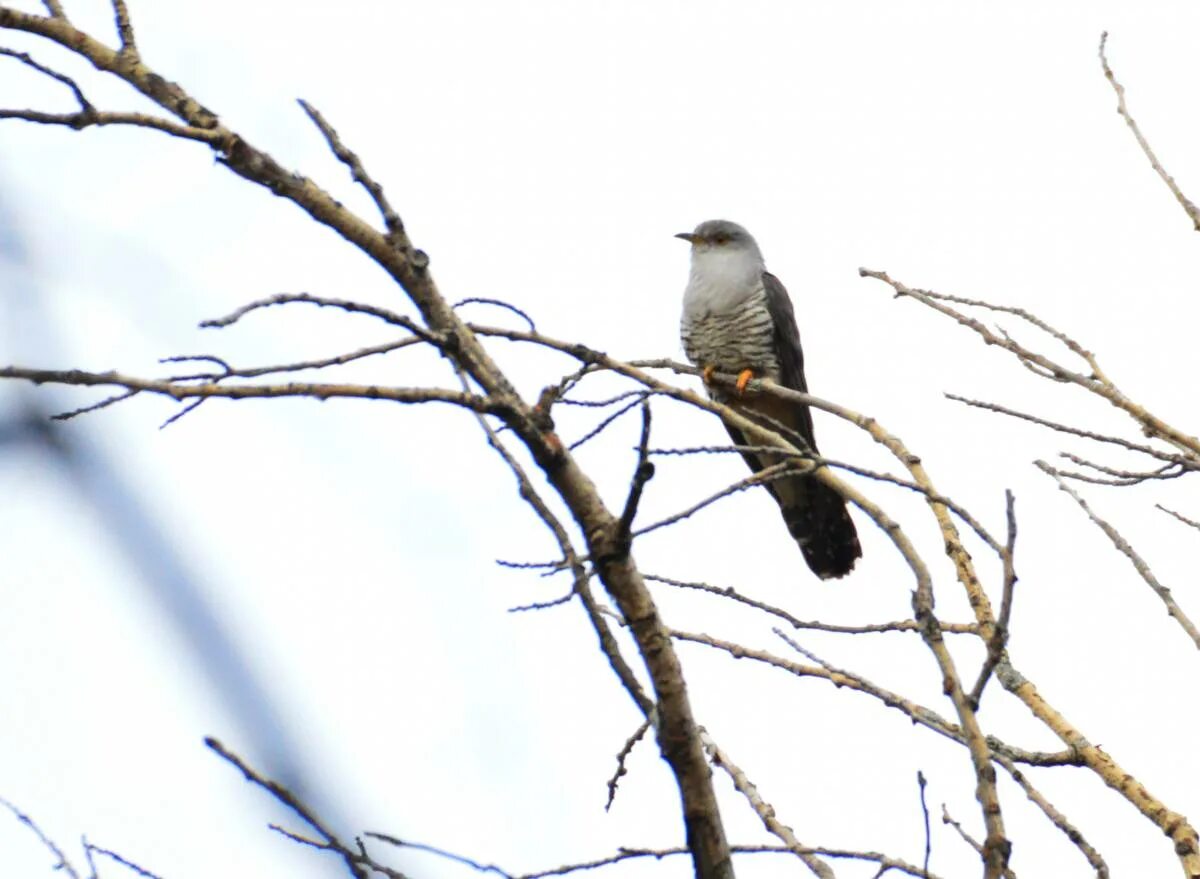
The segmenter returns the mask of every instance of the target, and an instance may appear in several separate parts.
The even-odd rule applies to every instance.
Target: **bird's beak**
[[[674,237],[681,239],[693,244],[697,243],[697,236],[690,232],[676,233]]]

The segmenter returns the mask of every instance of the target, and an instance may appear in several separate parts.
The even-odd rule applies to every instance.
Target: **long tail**
[[[854,524],[848,512],[845,500],[834,490],[809,474],[775,482],[774,491],[790,533],[799,546],[810,569],[821,579],[840,578],[849,573],[862,553]]]

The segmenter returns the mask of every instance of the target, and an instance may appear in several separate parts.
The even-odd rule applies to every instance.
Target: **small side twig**
[[[1169,515],[1181,522],[1200,531],[1200,522],[1187,517],[1177,512],[1167,508],[1159,504],[1155,504],[1156,508]]]
[[[206,737],[205,743],[212,751],[239,770],[247,781],[267,792],[277,801],[296,815],[318,834],[331,850],[340,855],[351,873],[358,879],[368,879],[368,872],[359,861],[356,853],[345,845],[332,830],[325,825],[317,815],[286,787],[260,774],[214,737]]]
[[[931,834],[930,817],[926,797],[926,791],[927,781],[922,771],[918,770],[917,777],[920,805],[923,818],[923,824],[925,841],[922,874],[928,876],[931,853]]]
[[[230,326],[252,311],[286,304],[299,303],[313,304],[319,307],[340,309],[347,312],[364,314],[378,318],[384,322],[405,328],[421,338],[432,343],[439,343],[441,339],[409,318],[387,309],[367,304],[342,299],[313,296],[307,293],[280,294],[253,301],[220,318],[205,320],[199,323],[199,328],[222,328]]]
[[[116,852],[106,848],[95,845],[85,839],[83,841],[84,847],[89,856],[95,854],[103,856],[126,868],[144,879],[163,879],[159,875],[139,865]]]
[[[116,27],[121,44],[121,52],[136,58],[138,51],[133,26],[125,0],[111,0],[114,13]]]
[[[1007,531],[1006,542],[1000,554],[1003,567],[1003,589],[1000,612],[987,647],[988,652],[975,685],[969,697],[972,705],[978,710],[984,689],[1004,654],[1009,636],[1009,625],[1012,609],[1014,590],[1017,579],[1014,563],[1014,553],[1017,530],[1014,505],[1015,499],[1011,490],[1005,490]]]
[[[704,727],[699,727],[699,733],[701,742],[711,762],[726,772],[736,788],[746,799],[760,819],[767,831],[779,838],[819,879],[835,879],[832,868],[798,841],[792,829],[777,819],[774,807],[763,799],[757,788],[744,773],[715,742]]]
[[[79,106],[81,114],[95,114],[95,108],[84,94],[80,86],[70,77],[37,62],[29,54],[5,48],[0,47],[0,55],[11,57],[31,68],[67,86],[71,91]],[[61,6],[57,10],[57,15],[62,15]]]
[[[1127,557],[1139,575],[1161,600],[1167,608],[1168,615],[1175,619],[1198,649],[1200,649],[1200,631],[1175,600],[1169,588],[1162,585],[1144,560],[1114,526],[1097,515],[1080,495],[1066,483],[1060,473],[1046,462],[1040,460],[1035,462],[1036,466],[1055,480],[1059,488],[1070,496],[1075,501],[1094,524],[1101,529],[1117,549]]]
[[[12,813],[18,821],[26,826],[34,833],[49,852],[58,859],[58,863],[54,866],[53,870],[61,870],[71,879],[80,879],[77,871],[58,846],[41,828],[32,818],[6,799],[0,797],[0,803]]]
[[[1200,210],[1186,197],[1173,178],[1164,168],[1127,108],[1124,88],[1116,78],[1110,66],[1106,55],[1107,31],[1101,34],[1099,46],[1099,56],[1104,74],[1118,97],[1118,106],[1117,111],[1125,121],[1154,170],[1163,181],[1192,221],[1195,229],[1200,232]]]
[[[395,245],[404,238],[404,227],[400,217],[389,203],[381,185],[370,176],[357,154],[344,145],[337,132],[313,106],[303,99],[297,99],[300,105],[325,138],[328,145],[338,160],[347,166],[351,172],[353,180],[358,183],[366,190],[378,209],[384,222],[390,242]]]
[[[617,756],[617,769],[607,783],[608,795],[604,811],[609,811],[614,801],[620,778],[626,774],[625,762],[635,746],[645,734],[650,727],[649,720],[644,720],[637,729],[626,741]]]
[[[457,309],[469,304],[485,304],[502,308],[520,317],[526,324],[531,333],[536,333],[537,329],[534,321],[525,311],[510,303],[496,298],[482,297],[467,297],[454,303],[452,308]]]
[[[632,526],[645,486],[654,476],[656,466],[649,460],[648,451],[652,419],[650,403],[643,397],[640,402],[642,413],[642,426],[637,450],[638,458],[619,524],[618,544],[628,553],[632,540]]]

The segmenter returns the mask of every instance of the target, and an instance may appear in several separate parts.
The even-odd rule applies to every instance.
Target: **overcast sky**
[[[937,486],[1002,531],[1004,489],[1015,490],[1020,530],[1012,658],[1050,701],[1177,812],[1199,818],[1195,649],[1120,555],[1031,461],[1087,447],[944,400],[947,390],[1138,438],[1114,409],[1038,379],[945,319],[856,274],[859,266],[886,270],[907,284],[1029,308],[1078,337],[1129,395],[1194,432],[1197,236],[1124,127],[1095,55],[1101,30],[1135,116],[1184,189],[1200,199],[1195,55],[1200,9],[1180,3],[652,2],[129,2],[146,63],[187,89],[248,140],[369,215],[369,206],[294,101],[318,106],[384,185],[447,297],[502,297],[531,313],[543,331],[630,358],[675,356],[688,247],[670,236],[716,216],[746,224],[794,298],[813,392],[876,417],[924,459]],[[110,462],[109,477],[133,490],[269,691],[316,799],[349,828],[383,831],[524,871],[682,839],[674,783],[651,744],[638,745],[612,812],[602,810],[616,752],[639,722],[576,606],[512,615],[505,608],[561,595],[567,581],[497,568],[495,558],[545,560],[555,553],[469,416],[445,409],[298,400],[211,402],[161,432],[173,404],[140,398],[64,425],[66,436]],[[256,752],[262,727],[232,707],[162,601],[163,585],[133,562],[154,538],[84,500],[68,473],[44,453],[9,445],[0,459],[0,657],[6,700],[0,715],[0,790],[69,848],[83,835],[173,879],[218,875],[320,875],[322,859],[265,829],[282,815],[202,746],[212,734],[269,770],[280,755]],[[336,354],[392,337],[369,319],[297,309],[263,312],[219,333],[196,325],[262,295],[303,291],[408,308],[382,272],[291,206],[218,167],[206,148],[142,130],[71,131],[3,123],[0,362],[156,374],[160,356],[213,352],[242,367]],[[935,820],[932,869],[947,877],[976,874],[976,856],[938,820],[941,804],[982,837],[967,754],[869,699],[681,647],[697,715],[807,844],[877,850],[919,862],[924,842],[914,776],[924,770]],[[860,517],[866,556],[850,579],[823,585],[808,573],[766,493],[756,490],[637,544],[644,571],[735,587],[808,618],[861,623],[906,617],[912,578],[879,533]],[[1174,875],[1176,860],[1162,834],[1084,769],[1029,774],[1104,854],[1116,877]],[[1153,509],[1155,501],[1200,518],[1200,503],[1186,482],[1125,490],[1083,487],[1196,615],[1195,533]],[[951,715],[929,653],[909,636],[806,636],[805,647]],[[999,786],[1021,877],[1089,876],[1085,861],[1008,780]],[[641,509],[647,523],[742,477],[738,459],[664,459]],[[893,488],[861,484],[910,528],[934,569],[942,618],[965,621],[968,612],[927,512]],[[657,588],[668,623],[783,651],[764,621]],[[4,32],[0,42],[76,75],[100,109],[150,109],[134,95],[38,40]],[[634,417],[580,454],[617,506],[633,465]],[[453,381],[440,361],[409,351],[346,369],[348,379],[404,385]],[[986,729],[1029,749],[1060,745],[996,686],[980,713]],[[2,58],[0,106],[70,110],[69,94]],[[829,456],[894,470],[885,452],[854,428],[818,413],[817,436]],[[665,404],[655,409],[656,446],[722,442],[718,421]],[[0,817],[0,861],[14,876],[50,875],[52,861],[25,828]],[[568,361],[497,344],[495,353],[528,395],[572,369]],[[770,842],[724,778],[717,779],[731,839]],[[107,3],[63,0],[78,24],[112,42]],[[406,854],[395,862],[416,878],[469,875],[446,862]],[[804,875],[799,862],[746,858],[739,876]],[[612,868],[610,876],[688,876],[682,860]],[[42,389],[31,397],[52,410],[96,400],[98,393]],[[568,440],[586,433],[595,413],[564,412],[558,426]],[[0,416],[16,414],[30,389],[0,385]],[[998,598],[996,566],[971,547]],[[961,643],[960,663],[973,670],[982,652]],[[871,876],[868,866],[838,866],[838,876]]]

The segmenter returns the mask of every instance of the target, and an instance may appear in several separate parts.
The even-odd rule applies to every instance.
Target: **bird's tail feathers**
[[[848,512],[844,498],[833,489],[809,474],[777,483],[775,493],[791,536],[796,540],[810,569],[822,579],[840,578],[849,573],[862,553],[855,526]]]

